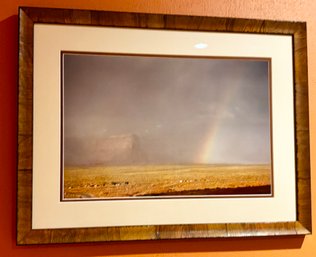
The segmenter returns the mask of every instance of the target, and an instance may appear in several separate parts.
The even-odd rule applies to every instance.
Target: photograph
[[[176,56],[72,52],[62,52],[62,133],[61,144],[62,200],[126,199],[178,197],[235,197],[272,196],[273,175],[270,89],[271,85],[270,58],[241,58],[197,56]]]

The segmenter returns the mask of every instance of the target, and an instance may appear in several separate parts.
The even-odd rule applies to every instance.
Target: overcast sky
[[[140,147],[146,154],[147,164],[218,163],[245,164],[270,163],[270,135],[268,62],[264,60],[193,58],[156,57],[73,54],[64,54],[64,125],[65,153],[73,148],[71,138],[86,141],[90,138],[106,138],[119,135],[135,135],[139,140]],[[78,156],[80,160],[85,156]]]

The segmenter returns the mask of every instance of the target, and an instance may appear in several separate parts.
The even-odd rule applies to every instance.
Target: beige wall
[[[15,173],[16,165],[16,124],[17,44],[18,36],[17,6],[35,6],[107,10],[140,12],[215,16],[251,18],[282,20],[307,21],[308,35],[308,55],[310,98],[311,157],[312,165],[312,179],[316,162],[316,50],[316,0],[160,0],[156,1],[152,0],[65,0],[61,1],[55,0],[1,0],[0,5],[0,133],[2,137],[0,141],[0,256],[18,256],[23,257],[32,256],[44,256],[48,257],[57,256],[129,256],[208,256],[248,257],[265,256],[269,257],[316,256],[316,235],[303,238],[280,237],[282,238],[188,240],[178,240],[146,242],[130,242],[97,244],[20,247],[15,246],[15,210],[16,187],[15,183],[16,177]],[[312,183],[312,196],[316,196],[316,182],[315,179]],[[312,218],[316,218],[315,210]]]

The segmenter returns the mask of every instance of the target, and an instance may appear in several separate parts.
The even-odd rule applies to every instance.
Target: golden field
[[[176,165],[165,165],[163,166],[146,166],[100,167],[65,167],[64,172],[64,200],[99,198],[145,197],[164,196],[205,196],[264,194],[271,194],[271,169],[270,165],[192,165],[188,166]]]

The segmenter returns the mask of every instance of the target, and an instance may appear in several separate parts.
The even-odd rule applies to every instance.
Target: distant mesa
[[[127,165],[140,164],[144,162],[144,155],[141,150],[139,139],[136,135],[130,134],[125,135],[115,135],[107,137],[103,137],[65,138],[64,147],[64,161],[65,165]]]

